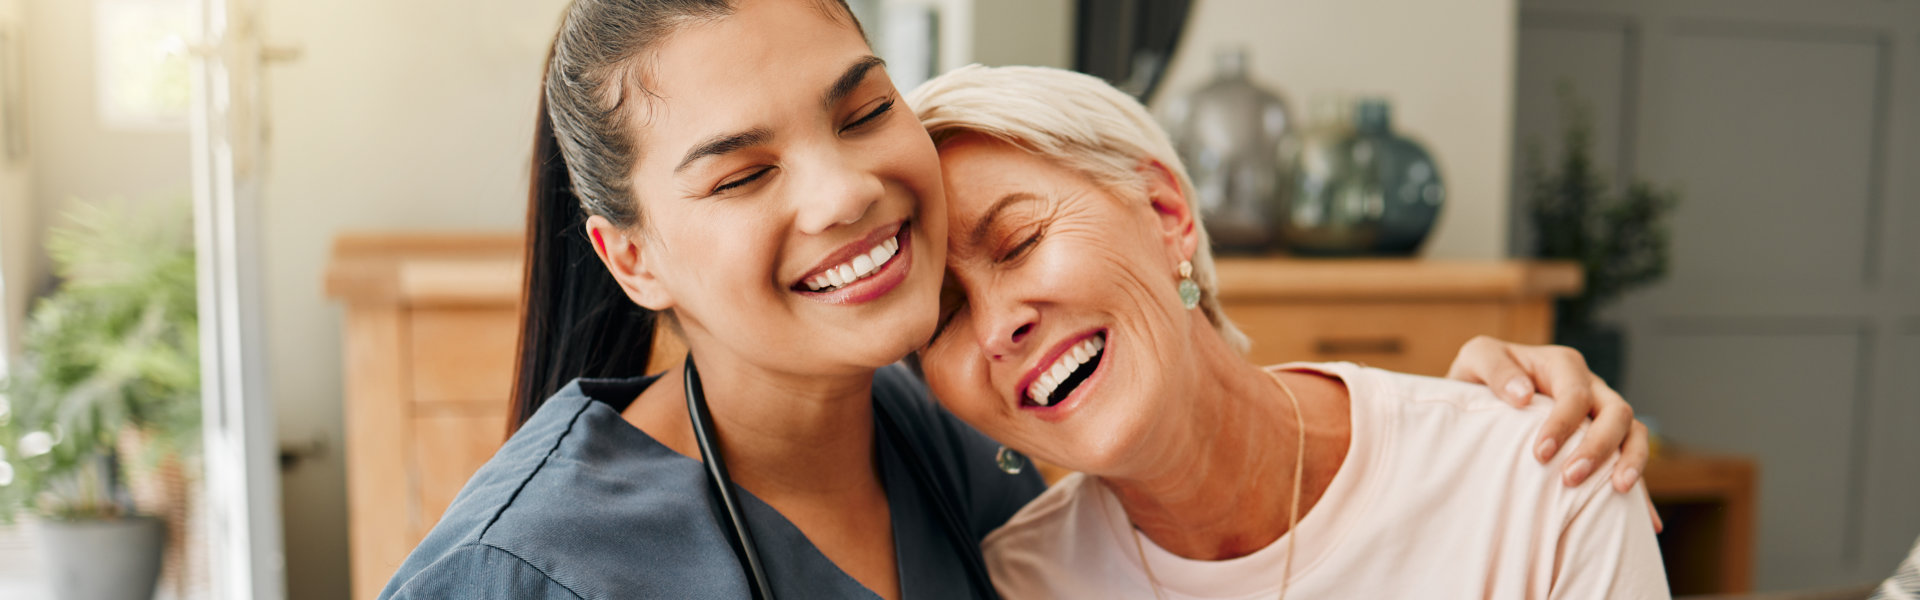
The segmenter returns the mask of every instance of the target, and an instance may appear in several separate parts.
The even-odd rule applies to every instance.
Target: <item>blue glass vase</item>
[[[1445,190],[1437,164],[1423,146],[1392,131],[1389,105],[1379,99],[1362,99],[1349,107],[1327,115],[1282,148],[1284,198],[1280,231],[1289,252],[1312,256],[1407,255],[1415,254],[1430,232],[1445,201]]]

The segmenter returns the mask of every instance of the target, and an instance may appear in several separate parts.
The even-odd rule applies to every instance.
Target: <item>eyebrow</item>
[[[770,128],[758,127],[746,131],[717,135],[691,148],[674,170],[677,175],[695,162],[705,158],[724,155],[771,141],[774,135]],[[885,66],[885,61],[875,56],[868,55],[858,59],[844,71],[826,91],[822,102],[829,108],[849,95],[862,83],[873,68]]]
[[[675,169],[676,174],[682,171],[693,163],[704,158],[726,154],[750,147],[767,143],[773,136],[773,131],[764,127],[758,127],[746,131],[719,135],[697,145],[690,149]]]
[[[972,245],[978,246],[984,243],[986,237],[1005,209],[1019,203],[1040,201],[1040,197],[1024,192],[1013,192],[1002,197],[987,209],[986,213],[975,225],[969,234],[968,239]]]
[[[864,81],[871,70],[885,65],[885,61],[876,56],[868,55],[860,58],[850,65],[826,92],[823,98],[823,105],[830,108],[842,100],[854,91]]]

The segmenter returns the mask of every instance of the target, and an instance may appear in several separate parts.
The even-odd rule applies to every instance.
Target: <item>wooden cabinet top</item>
[[[1216,259],[1216,270],[1220,279],[1220,295],[1224,301],[1474,299],[1553,297],[1579,293],[1583,283],[1582,273],[1575,263],[1563,261],[1503,260],[1443,260],[1396,258],[1311,259],[1286,257],[1258,258],[1233,257]]]
[[[520,301],[523,272],[523,237],[513,233],[349,233],[336,237],[326,274],[326,294],[349,304],[398,304],[412,306],[514,306]]]
[[[1232,257],[1216,259],[1223,301],[1448,299],[1489,299],[1571,295],[1582,289],[1582,274],[1576,264],[1562,261],[1393,259],[1389,258],[1330,259]],[[523,255],[522,236],[512,233],[349,233],[336,238],[326,278],[326,294],[351,304],[392,303],[411,305],[511,305],[520,301]]]

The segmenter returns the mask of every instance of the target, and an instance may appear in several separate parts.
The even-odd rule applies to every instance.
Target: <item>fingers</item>
[[[1652,520],[1656,534],[1664,532],[1664,525],[1663,521],[1659,515],[1657,508],[1649,496],[1647,500],[1648,507]]]
[[[1620,459],[1615,466],[1611,479],[1615,491],[1623,493],[1629,491],[1640,479],[1649,456],[1649,436],[1646,427],[1638,421],[1633,421],[1630,426],[1628,435],[1620,450]]]
[[[1564,400],[1556,398],[1548,417],[1541,429],[1541,434],[1535,445],[1535,459],[1544,464],[1550,461],[1579,427],[1586,422],[1590,408],[1590,403]]]
[[[1584,359],[1577,351],[1561,346],[1535,346],[1519,348],[1516,354],[1538,383],[1541,393],[1553,397],[1555,404],[1536,447],[1539,452],[1536,458],[1543,463],[1553,458],[1555,449],[1564,447],[1568,439],[1586,419],[1588,415],[1598,411],[1597,399],[1592,392],[1594,383],[1600,381],[1587,368]]]
[[[1485,336],[1477,336],[1464,344],[1449,369],[1448,378],[1466,382],[1483,384],[1495,390],[1497,395],[1510,404],[1518,408],[1526,407],[1532,402],[1535,386],[1526,371],[1510,350],[1522,347]]]
[[[1596,407],[1596,413],[1581,444],[1570,457],[1563,473],[1563,482],[1569,486],[1579,485],[1592,473],[1594,466],[1603,463],[1622,447],[1630,432],[1637,424],[1632,417],[1632,408],[1602,383],[1596,380],[1590,395],[1602,401]],[[1638,464],[1633,465],[1635,472],[1644,467],[1644,457],[1640,457]],[[1556,401],[1556,412],[1559,407]]]

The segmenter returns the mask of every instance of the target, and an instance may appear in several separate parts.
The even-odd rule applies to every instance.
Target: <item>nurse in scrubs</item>
[[[472,479],[387,585],[383,598],[983,598],[995,595],[978,550],[980,541],[1043,490],[1032,469],[1011,475],[997,466],[1003,448],[936,405],[916,378],[893,363],[925,344],[934,330],[947,245],[945,190],[934,145],[888,78],[844,3],[836,0],[575,0],[566,12],[547,64],[533,158],[526,299],[511,438]],[[1462,376],[1585,391],[1599,387],[1582,365],[1541,349],[1484,342],[1462,350]],[[1615,434],[1594,452],[1609,457],[1625,438],[1629,409],[1611,393],[1595,393],[1541,436],[1561,443],[1591,409]],[[651,339],[660,326],[687,342],[691,355],[663,374],[645,375]]]

